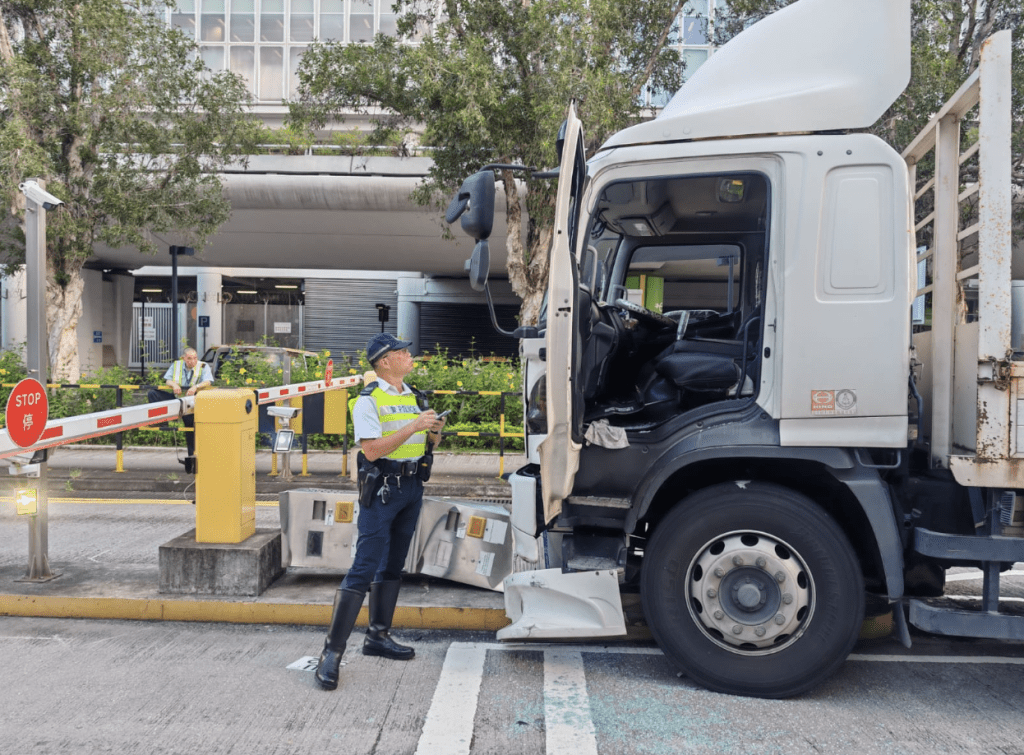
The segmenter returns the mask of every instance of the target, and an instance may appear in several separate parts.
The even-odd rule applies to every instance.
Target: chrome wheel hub
[[[794,641],[808,625],[814,606],[813,582],[810,573],[797,552],[781,540],[760,532],[734,532],[714,539],[699,550],[688,571],[687,601],[692,618],[714,642],[734,652],[759,654],[777,651]]]

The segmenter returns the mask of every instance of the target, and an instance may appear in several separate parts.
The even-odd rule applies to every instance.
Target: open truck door
[[[546,355],[547,437],[539,446],[543,506],[545,523],[552,521],[561,512],[562,502],[571,492],[578,467],[581,445],[579,411],[574,411],[575,403],[574,361],[577,357],[578,345],[574,343],[576,335],[577,264],[574,252],[578,227],[579,204],[583,189],[586,166],[581,123],[576,115],[574,104],[570,103],[559,139],[561,143],[559,178],[555,209],[555,222],[550,257],[547,302]]]

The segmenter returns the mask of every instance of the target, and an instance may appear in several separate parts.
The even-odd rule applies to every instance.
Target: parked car
[[[282,384],[290,384],[293,370],[297,373],[317,364],[318,356],[315,352],[283,347],[235,344],[215,346],[207,350],[201,360],[209,365],[216,380],[222,366],[231,360],[257,353],[273,368],[282,370]]]

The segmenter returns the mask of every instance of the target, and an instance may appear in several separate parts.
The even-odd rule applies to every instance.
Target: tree
[[[901,152],[980,64],[981,44],[994,33],[1006,29],[1012,30],[1013,54],[1012,117],[1013,121],[1012,180],[1016,189],[1014,196],[1015,225],[1019,236],[1024,228],[1024,0],[912,0],[912,80],[903,94],[872,128],[873,132]],[[744,28],[795,0],[718,0],[724,6],[715,19],[714,42],[721,45]],[[961,176],[971,179],[970,173],[977,168],[968,162]],[[969,127],[963,131],[964,142],[977,138]],[[922,182],[929,177],[925,165],[918,177]]]
[[[211,74],[199,60],[194,43],[166,25],[159,9],[126,0],[0,0],[0,199],[8,210],[0,220],[0,250],[8,274],[24,262],[23,199],[16,186],[30,176],[43,178],[48,190],[67,204],[48,214],[46,307],[51,379],[75,382],[79,379],[76,328],[82,309],[83,267],[97,242],[114,247],[135,246],[148,253],[157,251],[150,233],[176,233],[197,249],[229,217],[230,207],[222,193],[217,171],[255,147],[260,126],[247,112],[248,95],[242,79],[227,72]]]
[[[424,142],[434,147],[432,171],[416,193],[421,203],[441,205],[470,173],[489,163],[519,164],[541,168],[557,164],[555,141],[569,101],[575,99],[591,151],[612,133],[638,121],[644,112],[644,90],[675,92],[681,82],[682,66],[678,53],[666,46],[684,0],[445,0],[440,3],[417,0],[396,0],[399,39],[381,35],[370,45],[314,44],[305,54],[300,69],[301,99],[291,105],[291,121],[302,127],[320,128],[351,113],[371,114],[377,130],[390,132],[421,126]],[[553,184],[526,174],[503,170],[500,176],[506,197],[508,276],[523,303],[520,318],[524,324],[536,322],[546,284],[553,219]],[[521,232],[523,207],[528,211],[525,238]]]

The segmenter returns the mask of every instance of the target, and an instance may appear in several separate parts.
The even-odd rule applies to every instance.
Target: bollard
[[[303,432],[302,436],[302,470],[299,476],[309,476],[307,459],[308,453],[307,438],[307,434]]]
[[[115,473],[122,473],[125,471],[123,465],[123,432],[119,432],[115,434],[116,452],[116,464]],[[116,387],[116,408],[123,408],[123,397],[122,386]]]

